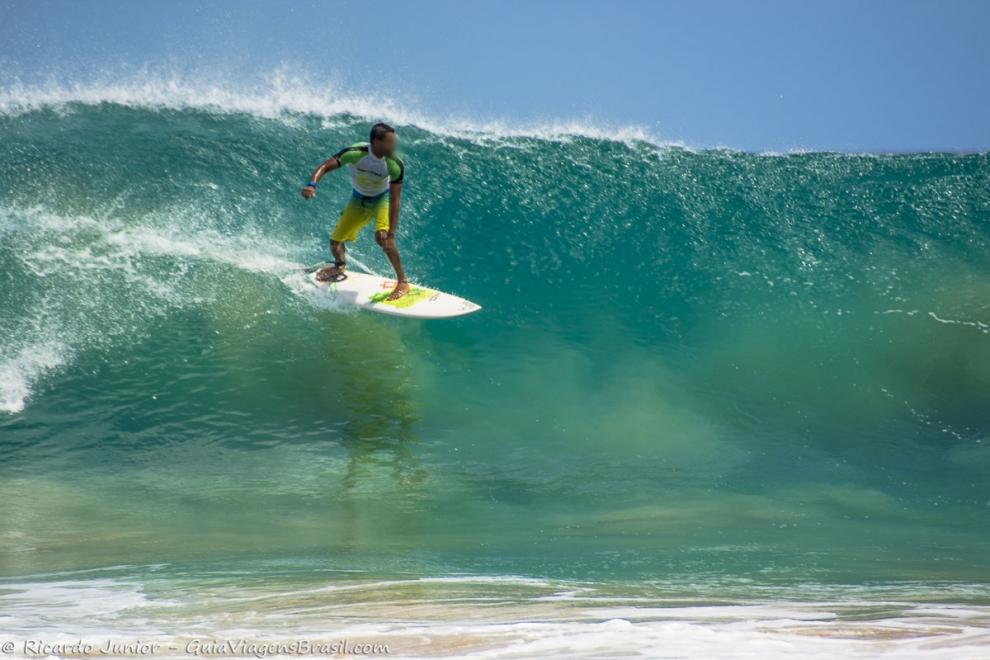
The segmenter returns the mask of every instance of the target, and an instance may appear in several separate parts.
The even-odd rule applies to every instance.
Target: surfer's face
[[[379,156],[389,156],[393,155],[396,149],[397,141],[397,135],[393,132],[388,132],[380,139],[375,141],[372,146],[375,153]]]

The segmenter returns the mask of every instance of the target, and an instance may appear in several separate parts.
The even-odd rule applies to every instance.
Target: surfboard
[[[416,284],[410,284],[410,291],[400,299],[393,301],[386,300],[397,282],[393,279],[348,270],[346,279],[336,282],[321,282],[316,279],[315,270],[309,274],[310,280],[315,286],[324,291],[337,302],[354,305],[360,308],[384,314],[420,319],[431,319],[450,318],[470,314],[481,309],[479,305],[457,296]]]

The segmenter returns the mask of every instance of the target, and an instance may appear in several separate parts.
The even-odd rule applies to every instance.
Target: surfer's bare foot
[[[405,281],[399,281],[387,298],[387,300],[392,301],[397,300],[406,295],[410,289],[409,283]]]
[[[323,267],[316,272],[315,277],[318,281],[338,281],[343,278],[346,269],[346,265],[342,263]]]

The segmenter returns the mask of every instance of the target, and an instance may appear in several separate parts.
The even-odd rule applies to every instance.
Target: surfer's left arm
[[[400,205],[400,200],[402,188],[402,183],[391,182],[389,188],[389,228],[387,236],[388,239],[394,239],[398,224]]]

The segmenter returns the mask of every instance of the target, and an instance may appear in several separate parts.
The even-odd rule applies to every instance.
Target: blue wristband
[[[317,185],[318,184],[314,181],[309,181],[311,182],[307,183],[305,187],[309,187],[315,189],[316,189]]]

